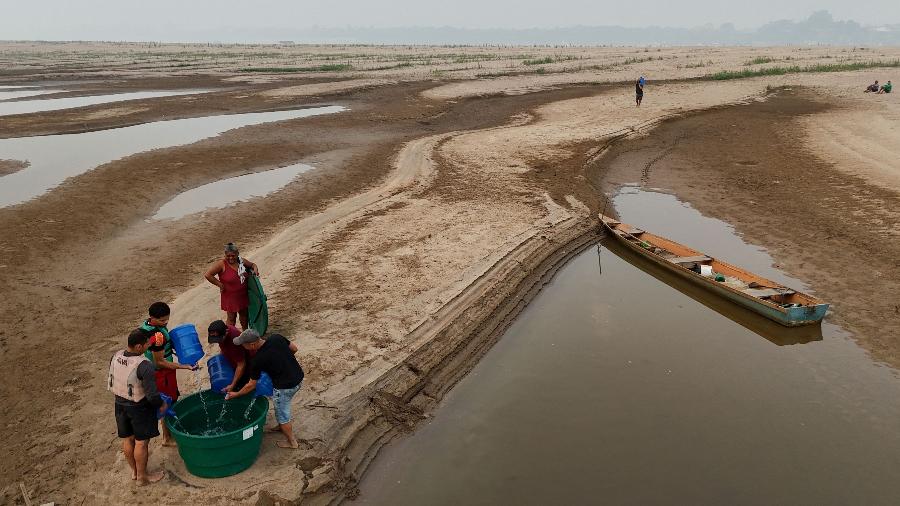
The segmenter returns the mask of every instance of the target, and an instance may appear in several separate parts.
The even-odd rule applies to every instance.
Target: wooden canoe
[[[736,304],[703,287],[698,283],[688,282],[679,274],[666,266],[662,266],[651,260],[645,255],[634,251],[624,245],[617,239],[610,238],[602,244],[604,248],[631,265],[712,310],[778,346],[800,345],[823,340],[821,325],[785,326]]]
[[[674,241],[655,235],[601,214],[600,218],[605,228],[624,245],[662,267],[720,296],[782,325],[792,327],[819,323],[825,315],[829,305],[810,295],[802,293],[709,256]]]

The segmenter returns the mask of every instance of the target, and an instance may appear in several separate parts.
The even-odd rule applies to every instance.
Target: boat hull
[[[604,222],[604,226],[618,242],[637,254],[684,279],[738,305],[785,326],[792,327],[817,324],[822,320],[828,310],[828,304],[823,303],[810,306],[784,308],[773,304],[768,304],[756,298],[745,296],[715,281],[678,266],[648,251],[637,244],[626,239],[615,231],[608,223]]]

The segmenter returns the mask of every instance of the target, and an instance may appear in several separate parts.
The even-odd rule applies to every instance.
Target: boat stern
[[[799,326],[813,324],[820,322],[824,317],[830,304],[824,303],[814,305],[797,307],[792,307],[786,308],[786,313],[785,324],[792,326]]]

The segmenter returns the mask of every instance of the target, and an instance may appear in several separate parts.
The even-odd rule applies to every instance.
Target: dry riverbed
[[[354,495],[359,477],[378,448],[395,432],[410,429],[477,360],[553,272],[597,234],[595,215],[606,193],[625,182],[666,188],[704,212],[730,222],[752,241],[770,247],[781,266],[836,304],[833,317],[879,360],[900,365],[897,325],[870,323],[893,310],[886,301],[895,300],[898,187],[890,180],[900,143],[884,128],[877,174],[871,176],[853,156],[854,136],[845,135],[841,154],[824,149],[816,127],[839,128],[841,112],[867,106],[890,126],[899,111],[891,96],[861,97],[860,84],[881,76],[884,70],[802,75],[803,89],[779,89],[801,79],[791,75],[726,81],[677,81],[745,61],[754,49],[666,49],[657,59],[598,69],[438,82],[404,68],[304,77],[240,72],[237,67],[189,76],[174,68],[141,68],[144,89],[210,89],[209,93],[3,118],[0,137],[82,132],[167,119],[324,105],[347,106],[346,112],[243,128],[192,144],[136,154],[74,177],[42,197],[0,210],[1,287],[13,296],[0,301],[0,353],[10,368],[0,392],[8,402],[0,444],[12,451],[0,465],[4,501],[20,497],[19,482],[40,501],[100,503],[147,502],[251,503],[282,499],[317,503]],[[155,299],[173,301],[173,322],[192,321],[202,328],[218,315],[216,290],[202,280],[202,273],[227,241],[239,242],[245,255],[260,264],[270,296],[272,328],[296,340],[308,378],[294,405],[302,451],[279,452],[267,435],[259,461],[249,470],[228,480],[203,480],[188,475],[175,451],[153,445],[152,465],[167,468],[171,478],[140,493],[128,484],[103,381],[109,357]],[[148,221],[162,204],[182,191],[225,178],[301,162],[316,167],[273,195],[171,222]],[[69,62],[47,62],[41,74],[10,72],[16,82],[83,77]],[[634,108],[629,81],[638,72],[652,76],[643,107]],[[644,50],[584,52],[585,61],[622,61]],[[134,74],[109,71],[107,89],[135,90]],[[130,48],[89,46],[71,51],[96,51],[112,62]],[[867,257],[870,276],[848,279],[844,272]],[[194,377],[183,376],[182,392],[194,390]],[[4,159],[0,172],[26,169]],[[892,240],[865,241],[873,230]],[[686,66],[714,59],[708,70]],[[800,226],[783,227],[785,214]],[[794,51],[772,49],[783,59]]]

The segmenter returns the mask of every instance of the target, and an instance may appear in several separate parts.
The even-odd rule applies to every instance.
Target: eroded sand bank
[[[274,79],[220,81],[243,88],[212,93],[199,103],[166,102],[141,104],[142,112],[90,110],[18,119],[16,135],[83,130],[157,119],[171,113],[201,115],[211,111],[284,108],[328,101],[351,109],[339,118],[316,118],[234,132],[190,146],[138,155],[100,167],[41,198],[0,213],[0,232],[19,241],[3,243],[3,266],[16,265],[19,270],[2,284],[19,295],[4,302],[0,338],[12,371],[1,392],[10,399],[11,430],[2,436],[4,445],[17,448],[1,469],[48,501],[133,502],[109,414],[107,392],[100,387],[108,358],[153,299],[173,300],[174,321],[194,321],[201,328],[218,314],[215,288],[202,281],[201,273],[227,240],[239,241],[245,255],[260,264],[271,298],[273,328],[297,340],[308,378],[295,402],[302,452],[278,452],[267,437],[259,461],[248,471],[227,480],[202,480],[188,475],[175,452],[154,446],[152,463],[169,469],[172,479],[146,491],[147,501],[227,503],[277,498],[319,501],[353,494],[359,474],[390,434],[411,428],[470,367],[555,269],[596,236],[595,215],[608,181],[592,179],[591,167],[612,141],[653,136],[660,122],[702,110],[765,100],[772,88],[799,83],[830,102],[858,100],[860,85],[885,72],[873,71],[715,81],[651,83],[643,107],[634,108],[631,85],[571,85],[585,76],[550,79],[528,75],[447,84],[383,81],[352,81],[333,85]],[[164,226],[144,222],[173,193],[233,175],[301,161],[318,167],[273,196]],[[56,356],[24,344],[14,335],[39,336],[55,324],[64,335],[84,336],[85,324],[70,317],[82,308],[94,308],[89,338],[59,340]],[[679,68],[667,57],[600,75],[601,81],[655,69],[661,77],[675,78],[697,69]],[[895,118],[891,97],[877,96],[866,104],[888,124]],[[878,140],[886,172],[900,146],[887,134]],[[809,124],[837,128],[844,120],[831,111],[809,118]],[[36,396],[31,385],[37,368],[53,388]],[[52,423],[46,431],[24,423],[37,412]],[[817,133],[799,119],[796,128],[798,144]],[[718,65],[746,59],[747,48],[724,54]],[[883,349],[896,349],[896,335],[878,341]],[[185,375],[183,391],[192,392],[194,378]],[[726,219],[747,220],[746,213],[732,213]],[[6,487],[4,499],[16,495],[14,487]],[[102,195],[104,207],[89,206]],[[76,358],[77,367],[60,367]],[[863,142],[848,135],[850,145]]]

